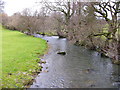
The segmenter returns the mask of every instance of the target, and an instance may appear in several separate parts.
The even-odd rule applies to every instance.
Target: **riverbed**
[[[112,64],[111,60],[109,58],[101,57],[100,53],[96,52],[97,51],[92,51],[80,46],[76,46],[72,44],[65,38],[59,39],[59,37],[57,36],[43,36],[36,34],[35,36],[39,38],[43,38],[43,39],[47,40],[50,47],[48,54],[43,57],[42,60],[47,62],[44,64],[42,64],[43,68],[41,73],[35,78],[35,83],[34,81],[32,86],[31,84],[31,88],[94,88],[116,88],[120,86],[120,77],[119,68],[120,66]],[[68,54],[64,55],[60,55],[56,53],[60,51],[64,51]]]

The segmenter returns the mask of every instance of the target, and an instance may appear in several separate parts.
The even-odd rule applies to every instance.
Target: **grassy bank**
[[[0,24],[0,79],[1,79],[2,75],[2,47],[1,49],[2,45],[2,29],[1,31],[2,28]],[[0,86],[2,82],[1,80],[0,80]]]
[[[38,38],[36,38],[32,36],[28,36],[24,34],[17,31],[12,31],[4,29],[2,29],[2,46],[2,87],[9,88],[16,88],[23,87],[29,83],[27,82],[29,82],[34,78],[33,75],[37,71],[41,69],[41,68],[38,63],[39,59],[38,57],[44,54],[47,48],[47,44],[45,40]],[[1,46],[0,48],[1,50]]]

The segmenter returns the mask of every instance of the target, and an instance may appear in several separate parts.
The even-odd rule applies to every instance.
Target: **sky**
[[[23,11],[23,9],[27,8],[31,8],[35,10],[36,8],[37,10],[38,6],[37,8],[38,4],[34,2],[39,2],[42,0],[2,0],[5,2],[5,5],[4,9],[5,13],[6,13],[10,16],[17,12],[19,12]],[[53,3],[54,0],[47,0],[51,2],[52,1]],[[57,1],[58,0],[56,0],[56,1]],[[92,0],[92,1],[93,1],[94,0]]]
[[[6,13],[10,16],[17,12],[19,12],[24,11],[22,10],[26,8],[35,9],[33,11],[36,9],[38,9],[38,3],[34,3],[36,2],[40,2],[42,0],[2,0],[5,2],[5,6],[4,9],[5,13]],[[53,0],[46,0],[51,2],[55,1]],[[56,1],[58,0],[55,0]],[[39,5],[40,5],[40,4],[39,3]]]
[[[5,2],[5,7],[4,8],[5,13],[7,13],[9,16],[13,15],[14,13],[23,11],[25,8],[30,8],[32,11],[35,11],[37,9],[38,10],[41,7],[39,3],[35,3],[35,2],[40,2],[41,0],[3,0]],[[52,1],[53,2],[54,0],[47,0],[51,2]],[[94,1],[94,0],[90,0],[90,1]],[[87,2],[88,0],[86,0]],[[113,2],[114,0],[112,0]],[[85,1],[85,0],[82,0]],[[57,1],[55,0],[55,1]]]
[[[6,13],[10,16],[17,12],[20,12],[24,10],[22,9],[29,8],[34,8],[36,6],[35,2],[39,1],[37,0],[2,0],[5,2],[5,6],[4,9],[5,13]]]

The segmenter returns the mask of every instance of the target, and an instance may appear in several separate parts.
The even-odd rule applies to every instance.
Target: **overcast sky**
[[[13,15],[14,13],[19,11],[20,12],[25,8],[34,8],[35,6],[35,2],[39,0],[3,0],[5,3],[5,8],[4,9],[5,13],[7,13],[9,15]]]
[[[37,9],[38,10],[40,6],[40,4],[34,2],[39,2],[42,0],[3,0],[5,3],[5,9],[4,7],[5,14],[6,12],[9,16],[14,14],[14,13],[23,11],[23,9],[28,8],[29,8],[34,11],[35,10]],[[52,1],[53,2],[57,0],[47,0],[51,2]],[[82,0],[84,1],[88,1],[89,0]],[[91,0],[89,1],[94,1],[95,0]],[[111,0],[113,1],[115,0]],[[105,0],[105,1],[106,1],[107,0]],[[39,6],[39,7],[38,8],[38,6]]]

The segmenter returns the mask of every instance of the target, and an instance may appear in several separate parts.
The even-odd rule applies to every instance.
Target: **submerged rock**
[[[66,55],[66,52],[62,51],[61,52],[57,52],[57,54]]]
[[[105,53],[101,53],[101,57],[107,57],[108,59],[108,57]]]
[[[45,64],[47,62],[45,61],[40,61]]]
[[[96,70],[92,69],[88,68],[88,69],[83,70],[87,73],[90,73]]]
[[[91,85],[89,86],[91,87],[95,87],[95,85],[93,84]]]
[[[113,86],[115,86],[119,87],[120,85],[120,81],[117,81],[113,83]]]

